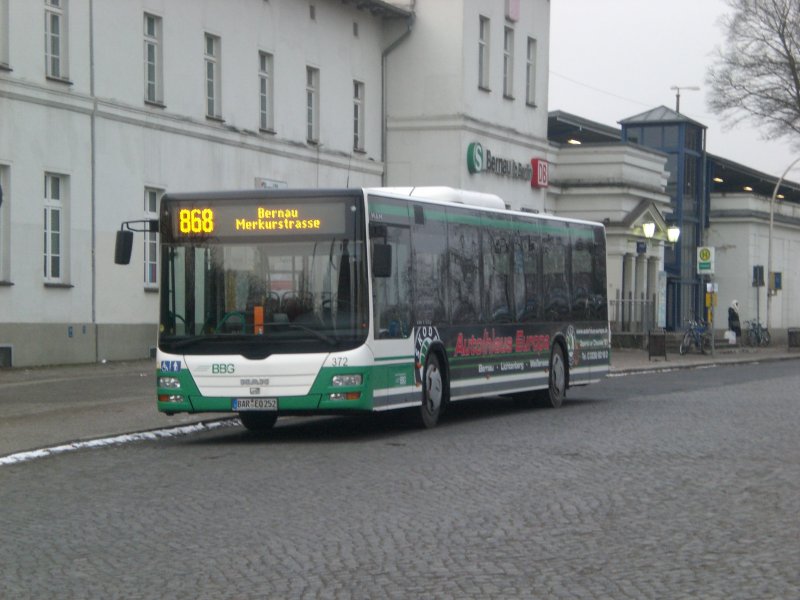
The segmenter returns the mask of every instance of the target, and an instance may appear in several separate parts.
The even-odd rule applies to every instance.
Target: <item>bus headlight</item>
[[[362,383],[362,374],[342,374],[340,375],[335,375],[332,377],[331,384],[334,387],[343,387],[360,386]]]
[[[357,400],[359,400],[361,396],[361,392],[341,392],[337,393],[331,393],[328,398],[332,401]]]
[[[158,381],[158,387],[166,389],[180,389],[180,380],[175,377],[160,377]]]

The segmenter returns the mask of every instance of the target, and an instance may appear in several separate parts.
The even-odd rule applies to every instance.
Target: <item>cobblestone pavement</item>
[[[622,376],[573,392],[560,410],[518,410],[509,402],[482,401],[455,406],[439,428],[421,432],[390,418],[286,420],[268,437],[254,437],[235,425],[187,437],[68,454],[0,468],[2,519],[0,554],[0,597],[17,598],[714,598],[800,598],[800,446],[798,442],[800,375],[793,361]]]
[[[150,360],[34,368],[0,369],[0,458],[12,454],[71,442],[91,440],[106,436],[183,426],[203,421],[219,419],[219,415],[207,414],[192,415],[182,414],[168,417],[156,411],[154,394],[155,362]],[[646,350],[614,349],[611,358],[611,375],[635,372],[683,369],[714,365],[800,359],[800,352],[777,345],[765,348],[720,348],[714,355],[693,353],[682,356],[670,353],[667,358],[649,358]]]

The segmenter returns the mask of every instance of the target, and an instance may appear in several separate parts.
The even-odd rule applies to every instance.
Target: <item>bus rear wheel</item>
[[[419,419],[420,425],[425,428],[432,428],[436,426],[443,410],[446,399],[446,378],[442,371],[439,357],[434,351],[428,354],[423,375],[423,393],[422,404],[420,408]]]
[[[567,374],[563,351],[560,345],[555,345],[551,354],[548,381],[548,389],[542,391],[539,395],[539,399],[542,405],[553,408],[560,408],[566,395],[566,390]]]
[[[276,413],[262,412],[243,412],[238,414],[243,426],[249,431],[256,433],[262,433],[271,430],[278,418]]]

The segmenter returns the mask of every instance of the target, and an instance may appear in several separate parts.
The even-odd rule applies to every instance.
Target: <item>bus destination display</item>
[[[197,202],[182,202],[172,206],[170,216],[172,233],[175,238],[188,237],[225,237],[316,234],[343,234],[345,230],[345,218],[346,206],[340,202],[333,201],[324,203],[287,202],[279,206],[275,205],[268,206],[252,202],[231,202],[208,204]]]

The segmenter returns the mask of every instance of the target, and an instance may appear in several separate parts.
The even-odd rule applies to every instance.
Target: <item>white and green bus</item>
[[[273,190],[165,195],[160,208],[160,310],[157,352],[157,407],[164,414],[211,412],[237,414],[246,428],[257,432],[272,427],[279,416],[365,413],[403,409],[415,411],[422,426],[434,427],[448,403],[471,398],[512,396],[522,401],[537,399],[558,408],[569,387],[599,381],[609,370],[610,334],[607,314],[605,233],[602,224],[507,210],[498,196],[443,188],[372,188],[333,190]]]

